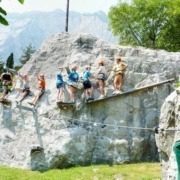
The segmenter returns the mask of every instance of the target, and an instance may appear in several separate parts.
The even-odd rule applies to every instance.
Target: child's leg
[[[8,93],[8,87],[7,86],[3,86],[3,92],[1,98],[1,99],[5,99],[7,97]]]
[[[119,77],[119,87],[118,87],[120,91],[122,89],[123,81],[123,76],[122,73]]]
[[[105,91],[104,90],[105,84],[103,80],[99,80],[99,86],[100,94],[104,96],[105,95]]]
[[[76,88],[75,88],[71,86],[69,88],[70,92],[69,90],[70,94],[70,98],[72,102],[73,101],[74,102],[76,98]]]
[[[62,86],[59,90],[59,100],[62,100],[63,92],[63,88]]]
[[[60,88],[58,88],[57,91],[57,100],[61,99],[59,98],[60,96]]]
[[[88,89],[85,89],[85,97],[87,100],[88,96]]]
[[[43,94],[42,90],[41,92],[40,90],[35,97],[33,101],[33,104],[36,105],[36,104],[39,99]]]
[[[25,92],[21,92],[23,93],[22,96],[19,101],[21,102],[28,96],[29,92],[27,91],[23,91]]]

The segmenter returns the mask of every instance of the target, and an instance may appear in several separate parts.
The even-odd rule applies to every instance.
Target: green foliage
[[[117,6],[111,7],[108,15],[110,22],[110,26],[114,34],[119,37],[120,44],[128,44],[148,47],[151,48],[163,48],[167,50],[176,51],[180,50],[180,30],[179,32],[180,26],[180,1],[178,0],[132,0],[132,3],[120,2]]]
[[[0,23],[4,25],[8,25],[8,24],[7,20],[2,16],[6,16],[7,15],[6,11],[2,8],[0,6]]]
[[[11,53],[8,58],[6,62],[6,67],[13,69],[14,67],[14,57],[13,53]]]
[[[35,51],[35,49],[30,43],[23,51],[23,53],[20,59],[20,61],[23,65],[24,64],[30,59],[32,55]]]
[[[6,10],[1,7],[0,8],[0,24],[2,24],[6,26],[9,25],[8,20],[7,22],[6,17],[7,13]],[[24,0],[18,0],[22,5],[24,2]],[[0,1],[1,3],[1,0]]]
[[[3,72],[4,65],[3,61],[0,61],[0,74],[4,73]]]
[[[24,0],[18,0],[22,5],[24,2]]]
[[[37,180],[70,180],[90,180],[94,179],[101,180],[112,180],[116,179],[133,180],[145,180],[160,179],[160,165],[156,163],[142,163],[138,164],[133,164],[115,165],[111,167],[107,165],[98,165],[100,166],[95,165],[87,167],[79,167],[67,169],[59,170],[50,170],[46,172],[42,173],[33,171],[23,170],[18,169],[14,168],[0,167],[0,179],[12,180],[16,179],[21,180],[32,180],[30,179]]]

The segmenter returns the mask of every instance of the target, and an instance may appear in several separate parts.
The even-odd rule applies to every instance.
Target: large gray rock
[[[165,99],[171,91],[171,87],[168,83],[157,87],[139,91],[107,100],[89,104],[85,104],[78,109],[71,109],[61,110],[57,107],[56,101],[55,75],[58,71],[58,65],[64,66],[75,63],[79,65],[79,71],[82,71],[85,65],[92,64],[92,71],[96,73],[97,65],[97,58],[103,56],[106,60],[107,69],[111,70],[113,63],[114,55],[120,54],[128,64],[128,69],[125,76],[125,83],[123,87],[124,91],[162,81],[171,78],[177,78],[180,71],[180,53],[169,53],[162,50],[156,51],[139,47],[135,48],[129,47],[124,47],[108,44],[88,34],[57,34],[44,43],[41,47],[28,63],[21,69],[21,73],[29,73],[32,87],[33,90],[36,86],[36,75],[40,72],[45,74],[47,83],[47,89],[45,94],[39,103],[37,111],[30,111],[18,108],[13,103],[11,107],[1,106],[0,112],[1,116],[0,121],[0,155],[0,163],[8,165],[34,169],[59,168],[67,167],[75,165],[85,165],[95,163],[102,163],[117,164],[134,161],[152,161],[158,159],[157,151],[155,141],[154,132],[150,130],[136,129],[127,129],[126,126],[133,127],[137,127],[152,128],[158,124],[158,119],[160,112],[160,108]],[[111,80],[107,88],[107,94],[111,96],[112,90]],[[30,97],[22,103],[24,106],[28,106],[27,102],[33,97]],[[16,99],[16,93],[12,93],[9,98]],[[19,82],[15,85],[19,86]]]
[[[159,125],[159,134],[156,135],[156,140],[160,155],[160,159],[162,164],[163,170],[163,179],[174,180],[176,179],[177,175],[178,172],[176,159],[175,154],[173,151],[173,147],[175,142],[180,140],[180,88],[175,91],[169,96],[166,99],[161,109],[161,113]]]

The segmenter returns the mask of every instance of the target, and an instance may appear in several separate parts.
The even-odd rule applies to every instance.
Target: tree
[[[0,74],[2,74],[3,73],[4,65],[3,61],[1,59],[0,62]]]
[[[30,59],[32,55],[35,51],[35,48],[31,45],[33,44],[29,44],[23,51],[23,53],[20,59],[20,61],[23,65],[24,64]]]
[[[13,69],[14,67],[14,57],[13,53],[11,53],[8,58],[6,62],[6,67],[9,68]]]
[[[9,24],[5,17],[3,17],[7,15],[6,9],[5,11],[1,6],[0,8],[0,24],[7,25],[5,26],[9,25]],[[22,5],[24,2],[24,0],[18,0]],[[1,0],[0,1],[1,3]]]
[[[151,48],[163,48],[167,50],[171,50],[178,51],[180,48],[180,38],[177,39],[177,37],[180,37],[180,31],[177,29],[179,28],[180,10],[179,0],[173,0],[171,3],[171,0],[132,0],[132,3],[121,2],[116,6],[112,7],[108,15],[110,22],[110,26],[112,29],[113,34],[119,37],[119,41],[123,44],[128,44],[148,47]],[[173,36],[173,39],[169,38]],[[168,39],[167,37],[168,34]]]
[[[170,20],[164,27],[164,28],[161,33],[161,35],[158,40],[158,47],[166,49],[172,51],[179,51],[180,49],[180,1],[174,0],[169,3],[168,16]]]

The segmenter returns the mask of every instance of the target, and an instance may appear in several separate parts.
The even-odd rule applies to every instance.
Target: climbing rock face
[[[77,64],[81,73],[86,65],[91,64],[93,74],[97,69],[97,62],[99,57],[104,57],[106,68],[110,71],[113,64],[115,55],[119,54],[128,65],[128,69],[125,74],[123,90],[125,92],[133,89],[146,86],[172,78],[177,78],[180,71],[180,53],[170,53],[161,50],[157,51],[138,47],[137,48],[117,46],[109,44],[87,34],[56,34],[43,44],[43,45],[23,67],[19,73],[28,73],[30,77],[31,88],[34,93],[37,84],[36,79],[37,73],[44,73],[46,80],[46,92],[40,100],[37,109],[32,109],[27,102],[31,100],[33,96],[29,96],[19,107],[14,103],[15,99],[19,98],[17,92],[12,92],[9,97],[13,102],[11,106],[0,105],[0,164],[2,164],[36,170],[41,170],[51,168],[63,168],[78,165],[101,164],[99,163],[117,164],[135,161],[152,161],[158,159],[154,133],[151,128],[157,126],[159,120],[160,108],[165,99],[170,93],[172,89],[171,83],[167,83],[157,86],[136,91],[100,101],[89,103],[85,103],[78,98],[79,105],[74,107],[63,109],[58,108],[56,101],[57,94],[55,83],[55,76],[58,71],[58,67]],[[106,91],[108,96],[112,95],[113,88],[111,78],[107,84]],[[98,91],[95,89],[95,99],[99,96]],[[146,129],[133,129],[133,127],[142,127]],[[17,81],[16,86],[18,87],[22,84]]]
[[[173,150],[174,143],[180,140],[180,92],[180,88],[179,88],[166,98],[166,99],[161,109],[161,112],[159,126],[159,134],[156,135],[156,142],[159,150],[160,158],[162,164],[163,170],[163,179],[174,180],[176,179],[178,172],[176,159],[175,154]],[[178,131],[173,131],[176,130]]]

